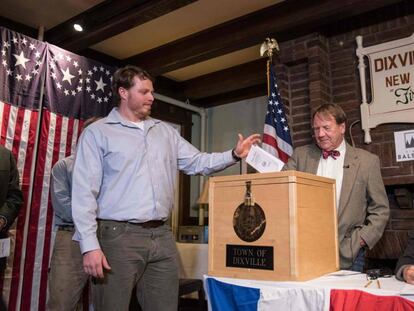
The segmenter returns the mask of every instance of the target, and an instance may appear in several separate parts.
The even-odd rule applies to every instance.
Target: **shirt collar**
[[[341,143],[341,144],[335,149],[339,151],[341,155],[344,155],[346,151],[346,143],[344,138]]]
[[[133,128],[138,128],[138,126],[137,126],[131,122],[129,122],[122,117],[119,112],[117,107],[116,107],[111,110],[111,111],[105,120],[105,123],[110,124],[120,124],[123,126]],[[145,121],[144,119],[145,128],[149,128],[158,123],[162,121],[148,117]]]

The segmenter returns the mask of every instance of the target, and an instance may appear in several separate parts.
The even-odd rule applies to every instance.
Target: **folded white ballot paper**
[[[0,239],[0,258],[4,257],[8,257],[10,254],[10,238],[3,238],[5,239]]]
[[[283,167],[285,163],[256,145],[253,145],[250,150],[248,155],[245,161],[254,168],[260,173],[271,172],[280,172]]]

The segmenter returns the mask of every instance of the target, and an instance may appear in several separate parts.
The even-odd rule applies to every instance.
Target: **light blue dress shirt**
[[[180,136],[178,132],[169,125],[156,119],[150,118],[144,121],[144,130],[122,118],[115,107],[106,118],[96,121],[85,129],[80,137],[73,171],[72,190],[72,201],[73,217],[76,227],[76,231],[74,239],[79,241],[82,253],[100,248],[96,235],[97,223],[96,219],[136,222],[145,222],[151,220],[167,220],[173,207],[176,178],[178,169],[189,175],[200,174],[207,175],[225,168],[235,163],[230,150],[222,153],[202,153]]]
[[[74,158],[74,154],[58,161],[53,167],[52,171],[51,186],[51,199],[54,212],[55,216],[55,225],[69,225],[73,226],[72,212],[71,207],[71,178],[73,166]]]

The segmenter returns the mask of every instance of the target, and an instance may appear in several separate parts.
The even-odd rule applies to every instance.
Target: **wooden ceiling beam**
[[[161,76],[159,76],[155,78],[154,86],[155,92],[181,101],[185,101],[189,98],[188,97],[184,92],[182,83],[177,82],[168,78]]]
[[[79,52],[99,42],[135,27],[163,15],[194,2],[198,0],[129,0],[115,1],[107,0],[45,32],[45,36],[46,40],[63,48],[75,52]],[[76,32],[73,28],[74,23],[81,23],[85,29],[83,33]]]
[[[127,63],[136,64],[145,68],[154,75],[159,75],[215,57],[229,53],[261,43],[265,38],[271,36],[283,41],[308,33],[321,26],[338,20],[347,18],[402,1],[403,0],[344,0],[340,1],[324,0],[288,0],[283,2],[235,19],[156,48],[136,55],[126,59]]]
[[[219,71],[182,82],[183,90],[184,92],[190,100],[195,100],[241,89],[259,84],[265,84],[266,80],[266,58],[262,58],[254,61]],[[267,90],[263,90],[264,95]]]
[[[115,67],[120,67],[124,66],[122,60],[104,53],[91,49],[87,49],[80,51],[78,54],[87,58],[95,60],[103,63],[104,64]]]
[[[0,16],[0,25],[8,28],[11,30],[15,31],[33,38],[37,38],[38,34],[38,30],[36,29],[21,23],[12,20],[2,16]]]
[[[267,86],[266,82],[261,84],[255,85],[238,90],[203,98],[198,100],[191,101],[190,100],[191,104],[205,108],[210,108],[216,106],[232,103],[243,100],[248,99],[255,98],[261,96],[266,96]],[[266,103],[266,100],[263,101]]]

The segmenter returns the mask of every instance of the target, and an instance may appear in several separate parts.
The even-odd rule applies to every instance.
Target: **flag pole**
[[[270,66],[273,66],[272,60],[273,58],[273,52],[272,48],[271,48],[267,50],[268,55],[267,66],[267,91],[268,98],[270,95]]]
[[[266,53],[268,57],[267,66],[268,101],[263,134],[262,145],[262,149],[277,157],[281,160],[286,163],[293,152],[293,147],[287,116],[285,115],[283,102],[278,89],[276,81],[275,72],[272,62],[273,61],[272,57],[275,50],[280,50],[277,41],[273,38],[266,38],[260,48],[260,55],[264,56]]]
[[[270,95],[270,66],[274,65],[273,64],[272,62],[273,58],[273,52],[274,50],[279,51],[279,46],[275,38],[266,38],[264,42],[262,44],[260,48],[260,56],[262,56],[266,53],[268,57],[267,66],[267,82],[268,98]]]

